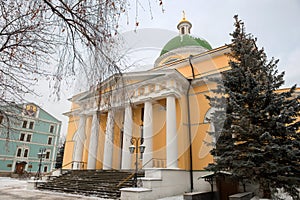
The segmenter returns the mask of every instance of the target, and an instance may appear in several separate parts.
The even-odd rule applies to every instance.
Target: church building
[[[221,72],[229,69],[228,63],[229,59],[225,54],[230,52],[229,48],[225,46],[214,48],[205,40],[191,35],[192,23],[183,16],[177,27],[179,34],[168,42],[166,44],[150,70],[113,75],[96,87],[71,97],[72,106],[71,110],[64,114],[69,117],[68,133],[66,139],[63,163],[65,169],[81,170],[85,169],[108,170],[134,170],[137,158],[138,168],[145,170],[145,177],[141,180],[146,193],[154,199],[181,194],[188,191],[210,191],[211,185],[199,177],[208,174],[204,167],[213,162],[213,158],[209,153],[212,147],[208,144],[216,140],[207,133],[212,128],[209,123],[209,114],[213,112],[206,97],[217,84],[207,79],[212,76],[219,77]],[[128,150],[133,147],[137,147],[139,151],[144,150],[143,154],[139,153],[138,157]]]

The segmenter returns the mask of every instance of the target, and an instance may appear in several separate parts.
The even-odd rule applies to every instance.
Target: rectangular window
[[[52,137],[48,137],[48,145],[51,145],[52,143]]]
[[[22,150],[23,149],[19,148],[17,150],[17,157],[20,157],[21,155]]]
[[[31,138],[32,138],[31,134],[28,134],[27,137],[26,142],[31,142]]]
[[[46,153],[46,159],[49,159],[50,157],[50,152],[48,150]]]
[[[31,121],[29,124],[29,129],[33,129],[34,124],[35,123]]]
[[[24,141],[25,137],[25,133],[21,133],[20,137],[20,141]]]
[[[29,123],[25,120],[24,122],[23,120],[22,128],[27,128],[27,123]]]
[[[44,166],[44,172],[47,172],[48,166]]]
[[[25,158],[28,157],[28,149],[26,149],[25,148],[24,155]]]
[[[50,129],[49,132],[52,133],[54,132],[54,126],[52,125],[50,125]]]

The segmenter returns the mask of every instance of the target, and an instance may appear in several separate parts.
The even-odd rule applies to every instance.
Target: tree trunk
[[[263,198],[271,199],[271,192],[269,188],[265,188],[263,191]]]
[[[269,185],[270,184],[260,184],[260,190],[262,193],[262,198],[271,199],[271,191]]]

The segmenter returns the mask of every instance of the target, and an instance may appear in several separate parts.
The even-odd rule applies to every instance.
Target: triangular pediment
[[[121,75],[120,74],[116,74],[107,79],[97,86],[83,93],[78,94],[71,99],[74,103],[78,104],[82,112],[87,112],[99,110],[106,110],[110,107],[119,107],[129,103],[139,104],[150,98],[154,100],[164,98],[170,95],[176,96],[178,99],[185,94],[189,84],[188,80],[180,73],[175,69],[163,69],[161,70],[133,72],[128,72]]]

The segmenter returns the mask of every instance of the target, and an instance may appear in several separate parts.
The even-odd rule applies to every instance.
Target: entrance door
[[[17,174],[23,174],[25,170],[25,165],[26,167],[27,162],[17,162],[16,165],[16,169],[15,170]]]

